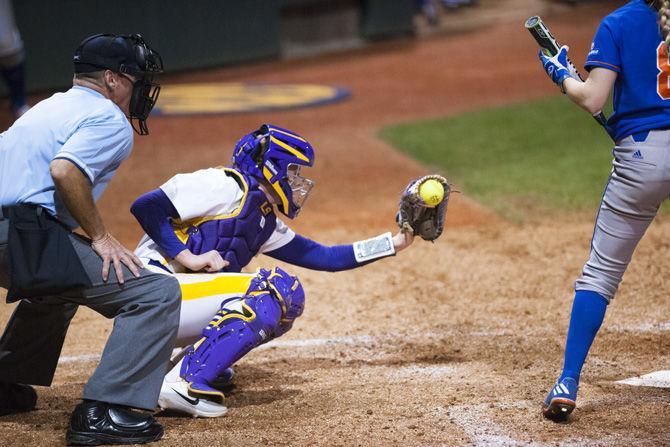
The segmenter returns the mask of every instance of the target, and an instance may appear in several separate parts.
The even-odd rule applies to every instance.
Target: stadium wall
[[[100,32],[125,33],[141,32],[145,37],[163,56],[167,72],[243,63],[249,61],[318,53],[335,49],[362,45],[366,42],[412,32],[414,0],[194,0],[190,1],[164,0],[118,0],[112,3],[86,0],[62,0],[56,1],[23,0],[14,2],[16,20],[24,41],[27,56],[28,90],[33,91],[70,86],[72,73],[71,55],[83,37]],[[338,24],[329,28],[341,30],[332,35],[321,31],[315,45],[307,36],[315,36],[327,23],[334,21]],[[307,45],[306,51],[291,52],[290,49],[301,48],[301,40]],[[307,29],[296,35],[288,27]],[[293,38],[288,46],[281,42]]]

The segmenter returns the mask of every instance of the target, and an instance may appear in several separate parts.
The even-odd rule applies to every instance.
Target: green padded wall
[[[72,73],[71,56],[78,43],[86,36],[101,32],[126,33],[140,32],[163,57],[167,72],[240,63],[247,61],[279,56],[279,28],[281,9],[289,5],[333,3],[339,0],[120,0],[111,3],[100,0],[14,0],[14,8],[17,22],[25,44],[27,59],[28,87],[30,91],[67,87],[71,82]],[[360,0],[362,22],[360,28],[364,38],[378,38],[411,30],[413,0]],[[0,94],[5,91],[2,84]]]

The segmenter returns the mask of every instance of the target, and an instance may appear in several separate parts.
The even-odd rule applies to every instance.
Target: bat
[[[537,42],[545,54],[550,57],[556,55],[560,50],[560,46],[547,27],[539,16],[534,16],[525,21],[525,26]]]
[[[525,21],[525,27],[535,39],[545,55],[552,57],[559,53],[561,47],[548,28],[539,16],[534,16]],[[606,129],[607,119],[601,110],[592,116],[602,126]],[[581,75],[577,72],[579,79],[583,81]]]

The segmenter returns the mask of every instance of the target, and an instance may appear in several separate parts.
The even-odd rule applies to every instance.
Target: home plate
[[[670,371],[666,370],[651,373],[640,376],[618,381],[615,383],[625,384],[635,386],[639,386],[663,388],[670,388]]]

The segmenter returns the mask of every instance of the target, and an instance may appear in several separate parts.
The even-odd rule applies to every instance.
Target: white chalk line
[[[644,323],[632,325],[624,325],[620,326],[616,325],[609,328],[604,329],[617,332],[643,332],[645,333],[650,332],[655,333],[666,332],[670,331],[670,322],[660,322],[658,323]]]
[[[363,335],[344,337],[303,339],[299,340],[274,340],[258,347],[256,350],[261,350],[275,348],[300,348],[319,347],[331,345],[344,345],[369,346],[375,343],[380,343],[396,340],[432,340],[455,336],[472,337],[519,336],[547,333],[543,331],[521,331],[504,328],[495,328],[497,329],[468,331],[462,330],[452,330],[439,333],[426,333],[412,337],[401,334],[389,334],[381,336]],[[619,332],[661,332],[670,331],[670,323],[649,323],[640,325],[622,326],[615,326],[607,329]],[[86,354],[75,356],[64,356],[59,359],[59,364],[66,364],[97,361],[101,358],[99,354]]]
[[[396,368],[386,373],[385,375],[388,379],[393,380],[413,379],[418,377],[439,378],[452,376],[465,370],[464,366],[460,365],[428,365],[413,364]]]
[[[383,339],[369,335],[361,335],[359,336],[328,338],[320,338],[296,340],[274,340],[256,348],[256,350],[260,350],[274,348],[290,348],[313,347],[332,345],[368,345]]]
[[[261,350],[275,348],[295,348],[316,347],[332,345],[369,345],[377,341],[385,339],[368,335],[362,335],[360,336],[329,338],[320,338],[296,340],[274,340],[258,347],[254,350]],[[59,360],[59,364],[65,364],[91,362],[100,360],[101,356],[98,354],[85,354],[76,356],[62,356]],[[180,348],[175,351],[180,351]]]
[[[376,343],[387,342],[395,340],[425,339],[429,339],[448,336],[448,334],[439,335],[426,333],[421,337],[409,337],[401,335],[374,336],[370,335],[364,335],[344,337],[303,339],[291,340],[273,340],[256,348],[255,351],[276,348],[306,348],[328,346],[354,346],[369,347]],[[59,364],[96,361],[100,359],[100,354],[86,354],[77,356],[64,356],[59,359]]]
[[[473,445],[477,447],[487,447],[491,446],[510,447],[522,446],[541,447],[546,445],[535,442],[519,440],[507,434],[510,431],[495,423],[486,414],[491,411],[490,404],[478,404],[476,405],[458,405],[449,407],[445,409],[452,422],[456,424],[470,439]],[[521,401],[510,405],[510,410],[531,411],[531,405],[523,401]],[[536,402],[532,409],[537,411]]]
[[[577,437],[554,441],[549,444],[519,439],[520,434],[510,434],[511,428],[505,427],[492,421],[491,411],[509,411],[531,413],[539,411],[538,401],[521,400],[515,402],[495,403],[493,407],[489,404],[459,405],[448,407],[438,407],[437,410],[443,414],[447,413],[451,421],[455,424],[471,439],[471,443],[476,447],[491,447],[495,446],[508,447],[528,446],[535,447],[546,447],[551,446],[568,447],[583,446],[593,447],[617,445],[640,446],[649,444],[646,439],[633,438],[614,434],[595,439]]]
[[[449,337],[457,336],[468,337],[488,337],[513,335],[512,331],[508,329],[498,329],[490,331],[482,330],[470,331],[472,332],[455,330],[441,333],[432,333],[428,332],[417,336],[411,336],[400,334],[388,334],[379,336],[367,335],[362,335],[343,337],[302,339],[290,340],[273,340],[254,349],[254,351],[277,348],[305,348],[329,346],[358,346],[364,348],[368,348],[376,344],[397,341],[412,341],[421,340],[426,341],[443,339]],[[59,364],[96,361],[100,359],[100,354],[86,354],[77,356],[64,356],[59,359]],[[181,349],[177,349],[173,352],[179,352]]]
[[[99,354],[83,354],[85,355],[73,356],[63,356],[59,358],[58,364],[62,364],[81,363],[88,362],[99,361],[101,357]]]

